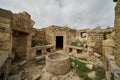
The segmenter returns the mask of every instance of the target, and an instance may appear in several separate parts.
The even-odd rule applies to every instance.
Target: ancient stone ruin
[[[33,27],[35,23],[31,18],[30,14],[24,11],[19,13],[12,13],[11,11],[3,9],[0,8],[0,80],[120,80],[120,36],[120,4],[120,0],[112,0],[117,3],[115,9],[115,20],[114,27],[109,27],[105,29],[83,29],[79,30],[70,28],[69,27],[65,27],[54,25],[49,26],[46,28],[37,29],[33,28]]]

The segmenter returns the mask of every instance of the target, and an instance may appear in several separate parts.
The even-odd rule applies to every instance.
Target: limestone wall
[[[118,66],[120,66],[120,0],[118,0],[118,1],[115,8],[115,24],[114,22],[115,28],[115,37],[116,35],[115,40],[115,46],[116,50],[115,55],[115,60]]]
[[[67,34],[67,40],[68,38],[67,43],[66,45],[70,45],[71,43],[72,42],[76,40],[77,38],[77,31],[75,30],[69,30],[65,33]]]
[[[11,56],[12,42],[11,28],[12,24],[11,26],[12,22],[12,13],[10,11],[6,10],[0,9],[0,80],[7,80],[7,79],[9,72],[10,65],[11,61],[9,58],[10,54]]]
[[[44,27],[43,29],[34,29],[36,28],[33,29],[34,35],[32,38],[32,40],[35,40],[46,41],[46,35]]]
[[[11,23],[12,13],[9,11],[4,10],[0,9],[0,50],[3,51],[9,51],[10,54],[11,52],[11,47],[12,47],[11,43],[10,43],[12,39],[11,34],[12,33],[11,30]]]
[[[94,30],[90,30],[88,33],[88,42],[89,40],[89,39],[93,42],[95,43],[94,52],[96,52],[102,54],[102,41],[107,39],[107,36],[111,34],[114,30],[113,28],[110,28],[106,29]]]

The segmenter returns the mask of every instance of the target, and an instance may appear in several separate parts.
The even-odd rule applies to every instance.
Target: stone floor
[[[63,75],[53,75],[47,72],[46,71],[45,66],[42,71],[41,80],[83,80],[83,79],[79,77],[76,73],[74,69],[71,69],[67,74]]]
[[[66,73],[68,74],[62,75],[53,75],[47,72],[46,71],[45,66],[33,61],[34,62],[27,63],[27,64],[23,66],[24,67],[20,69],[22,70],[18,70],[20,71],[14,74],[9,77],[9,80],[83,80],[81,78],[76,75],[78,74],[76,74],[74,69],[71,69],[70,72]]]

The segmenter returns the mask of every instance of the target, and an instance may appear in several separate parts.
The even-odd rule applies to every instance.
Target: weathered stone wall
[[[96,52],[101,54],[102,52],[102,45],[103,35],[104,37],[103,33],[95,31],[91,31],[89,34],[89,39],[90,37],[92,41],[95,42],[94,52]]]
[[[11,53],[10,50],[11,52],[11,47],[12,47],[11,43],[10,43],[12,38],[11,35],[12,31],[11,33],[11,23],[12,13],[9,11],[4,10],[0,9],[0,50],[6,51],[10,51],[8,52]]]
[[[115,55],[115,59],[118,66],[120,66],[120,0],[118,0],[118,1],[115,8],[115,24],[114,22],[115,28],[115,37],[116,35],[115,40],[115,46],[116,50]]]
[[[72,29],[71,29],[67,31],[66,30],[67,38],[66,36],[67,40],[66,43],[67,41],[66,45],[70,45],[71,43],[72,42],[76,40],[77,38],[76,39],[77,33],[77,31]]]
[[[9,59],[9,55],[11,55],[12,43],[11,27],[12,25],[11,26],[12,22],[12,13],[10,11],[6,10],[0,9],[0,80],[7,80],[7,79],[9,72],[9,68],[11,67],[9,67],[11,63],[11,60]]]
[[[114,30],[113,28],[109,28],[107,29],[93,30],[89,31],[88,34],[88,40],[91,39],[93,43],[94,42],[95,43],[94,52],[96,52],[100,54],[102,54],[102,41],[107,39],[107,36],[111,34]]]

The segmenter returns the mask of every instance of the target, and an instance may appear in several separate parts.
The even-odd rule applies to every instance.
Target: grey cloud
[[[67,25],[74,28],[93,28],[98,24],[104,27],[109,26],[113,26],[114,20],[114,3],[110,0],[23,0],[1,0],[0,5],[1,8],[3,8],[11,10],[13,12],[26,11],[31,14],[31,15],[33,19],[36,23],[34,27],[39,28],[45,27],[53,24],[62,26]]]

